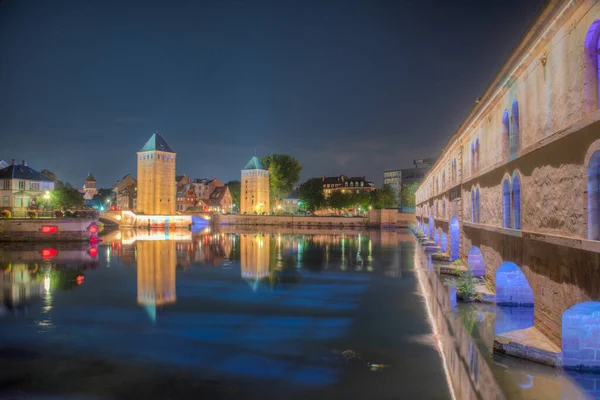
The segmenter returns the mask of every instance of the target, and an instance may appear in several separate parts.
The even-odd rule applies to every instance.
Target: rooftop
[[[255,170],[253,169],[265,170],[265,169],[259,159],[255,156],[253,157],[252,157],[243,169],[244,170]]]
[[[140,152],[153,151],[159,151],[166,152],[175,153],[166,142],[158,133],[154,133],[146,143],[140,151]]]
[[[11,165],[0,170],[0,179],[21,179],[26,180],[39,181],[52,182],[52,180],[44,175],[28,166],[19,164]]]
[[[86,182],[92,182],[90,181],[96,182],[96,180],[94,176],[90,173],[89,173],[86,179]]]

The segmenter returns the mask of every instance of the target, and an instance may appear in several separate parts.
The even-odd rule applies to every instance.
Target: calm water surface
[[[20,245],[0,246],[3,305],[0,309],[0,398],[47,399],[335,399],[446,399],[451,397],[439,352],[415,272],[415,243],[408,231],[388,232],[329,231],[205,232],[126,231],[109,234],[97,249],[70,245]]]

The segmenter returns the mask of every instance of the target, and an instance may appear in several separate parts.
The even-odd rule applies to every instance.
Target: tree
[[[241,186],[240,181],[234,180],[227,182],[226,185],[229,189],[232,198],[232,202],[237,208],[239,211],[240,204],[240,200]]]
[[[284,196],[288,195],[299,180],[302,167],[295,157],[285,154],[271,154],[260,159],[264,166],[269,171],[270,193],[270,199],[271,203],[281,202],[281,200]]]
[[[372,192],[371,203],[373,208],[378,209],[397,207],[397,205],[392,187],[386,183],[381,189],[377,189]]]
[[[113,202],[114,193],[111,189],[107,189],[101,188],[96,195],[94,195],[90,202],[91,206],[101,207],[105,207],[109,201]]]
[[[354,202],[352,194],[343,193],[338,190],[332,193],[327,200],[329,207],[333,209],[339,210],[352,207]]]
[[[320,178],[312,178],[303,183],[302,183],[298,189],[298,197],[301,203],[301,208],[306,211],[313,212],[326,206],[326,200],[323,193],[323,184]]]
[[[83,194],[69,184],[64,184],[55,189],[50,193],[50,197],[51,201],[53,207],[59,209],[65,209],[82,207],[84,204]]]
[[[401,186],[400,197],[400,203],[403,212],[405,210],[410,211],[414,211],[415,207],[415,194],[418,187],[420,183],[412,183],[410,184],[404,184]]]

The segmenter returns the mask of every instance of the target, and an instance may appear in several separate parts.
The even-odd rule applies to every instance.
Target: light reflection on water
[[[27,310],[27,316],[8,319],[0,327],[0,357],[9,348],[21,358],[33,357],[31,362],[8,363],[10,369],[1,377],[0,386],[23,390],[28,389],[26,375],[40,376],[37,390],[77,386],[81,392],[100,394],[122,381],[141,382],[110,398],[168,398],[198,398],[193,389],[204,379],[215,379],[217,387],[201,389],[208,398],[281,398],[284,389],[286,398],[357,398],[449,398],[438,355],[431,351],[430,331],[423,317],[424,310],[417,297],[413,271],[414,239],[406,232],[337,232],[325,230],[257,232],[233,229],[216,231],[120,231],[105,236],[96,258],[89,256],[88,249],[58,249],[55,259],[48,260],[38,273],[31,273],[31,286],[41,290],[24,297],[17,308],[15,298],[3,303],[10,308]],[[45,379],[41,369],[51,369],[58,362],[63,377],[68,371],[69,380]],[[0,247],[0,262],[26,258],[23,250],[16,251]],[[39,250],[28,252],[27,268],[31,271],[39,256]],[[357,359],[345,360],[341,353],[349,348],[361,355]],[[437,383],[424,388],[417,383],[425,375]],[[375,373],[368,363],[390,366]],[[14,272],[4,269],[5,280]]]

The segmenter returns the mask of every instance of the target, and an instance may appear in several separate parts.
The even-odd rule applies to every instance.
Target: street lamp
[[[50,197],[50,192],[48,191],[46,191],[43,197],[45,199],[49,199]]]

